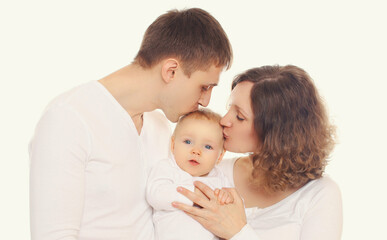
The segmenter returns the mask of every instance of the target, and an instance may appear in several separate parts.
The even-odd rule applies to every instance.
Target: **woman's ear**
[[[179,67],[179,64],[177,60],[172,58],[164,60],[161,67],[161,74],[162,78],[165,83],[168,83],[174,79],[176,71]]]
[[[217,164],[219,164],[223,158],[226,151],[224,148],[221,154],[220,154],[216,163]]]

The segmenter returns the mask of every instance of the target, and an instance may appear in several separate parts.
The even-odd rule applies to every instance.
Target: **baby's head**
[[[177,124],[172,137],[171,144],[171,149],[177,164],[183,170],[193,176],[205,176],[212,170],[215,165],[220,162],[224,154],[223,141],[223,130],[219,122],[222,116],[207,109],[200,109],[200,110],[190,113],[181,117]]]

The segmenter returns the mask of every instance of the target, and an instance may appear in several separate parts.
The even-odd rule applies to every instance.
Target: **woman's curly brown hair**
[[[232,90],[239,82],[249,81],[254,83],[251,92],[251,99],[254,116],[254,128],[262,143],[260,151],[253,154],[254,169],[252,175],[254,184],[261,186],[268,192],[282,191],[292,188],[299,188],[311,180],[321,178],[334,144],[335,128],[330,123],[323,102],[316,89],[311,78],[303,69],[290,65],[285,66],[265,66],[251,69],[235,77],[232,86]]]

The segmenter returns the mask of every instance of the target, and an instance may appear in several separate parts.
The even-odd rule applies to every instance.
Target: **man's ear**
[[[226,151],[224,148],[221,154],[220,154],[216,163],[217,164],[219,164],[223,158],[224,155]]]
[[[175,78],[176,70],[180,67],[179,63],[176,59],[170,58],[165,60],[164,60],[161,67],[161,76],[165,83],[168,83]]]
[[[171,145],[170,147],[171,149],[172,154],[174,150],[175,139],[173,135],[171,138]]]

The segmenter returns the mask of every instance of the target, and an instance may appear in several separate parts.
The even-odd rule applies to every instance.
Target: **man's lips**
[[[186,113],[186,114],[197,111],[198,110],[198,106],[193,107],[189,112]]]
[[[192,166],[196,166],[200,164],[200,163],[193,159],[189,160],[189,162]]]

